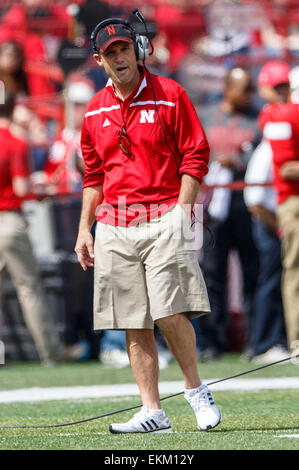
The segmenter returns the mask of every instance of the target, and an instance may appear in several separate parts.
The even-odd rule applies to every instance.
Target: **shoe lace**
[[[193,408],[196,413],[201,412],[206,412],[209,408],[213,401],[212,395],[210,391],[203,391],[199,393],[198,393],[193,397],[191,399],[191,403]]]
[[[133,423],[137,423],[145,419],[147,415],[147,411],[143,408],[131,418],[130,422]]]

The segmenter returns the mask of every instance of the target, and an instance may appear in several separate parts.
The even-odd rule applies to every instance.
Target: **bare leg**
[[[156,322],[157,326],[161,329],[170,350],[176,359],[182,371],[185,381],[185,389],[192,389],[201,385],[201,383],[198,372],[197,364],[196,339],[194,328],[188,318],[183,314],[177,314],[172,316],[163,318]]]
[[[134,377],[139,389],[143,405],[150,409],[161,409],[158,386],[158,355],[153,331],[148,329],[138,330],[127,330],[127,349]]]

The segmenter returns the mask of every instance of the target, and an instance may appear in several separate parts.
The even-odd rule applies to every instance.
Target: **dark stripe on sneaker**
[[[148,432],[148,430],[146,426],[142,423],[140,423],[143,428],[145,432]]]
[[[149,430],[153,430],[154,429],[152,425],[151,425],[149,421],[146,421],[145,424],[151,429]]]
[[[159,428],[158,424],[152,419],[150,420],[151,422],[156,428],[157,430]]]

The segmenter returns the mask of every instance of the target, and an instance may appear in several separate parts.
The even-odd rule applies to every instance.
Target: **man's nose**
[[[124,58],[124,54],[120,51],[116,53],[115,57],[115,61],[116,63],[120,63],[123,62]]]

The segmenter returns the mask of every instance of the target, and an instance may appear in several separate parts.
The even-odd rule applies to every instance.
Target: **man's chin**
[[[115,84],[122,85],[126,85],[131,83],[132,82],[132,78],[130,77],[120,77],[118,75],[115,81]]]

